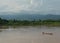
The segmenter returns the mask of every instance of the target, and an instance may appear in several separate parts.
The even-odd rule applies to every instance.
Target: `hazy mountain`
[[[0,15],[1,18],[6,19],[10,19],[23,20],[35,20],[33,19],[37,20],[42,19],[40,20],[51,19],[57,19],[55,20],[60,19],[60,15],[51,15],[53,14],[44,15],[34,14],[36,15],[32,14],[31,15],[29,14],[19,14],[11,15],[13,14],[9,15],[8,14],[6,15]]]

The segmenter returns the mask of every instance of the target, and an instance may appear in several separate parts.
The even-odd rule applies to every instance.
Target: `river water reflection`
[[[35,27],[29,26],[26,26],[22,27],[14,28],[10,27],[6,29],[1,29],[2,31],[0,33],[0,43],[60,43],[60,27],[51,27],[41,26],[41,27],[39,26]],[[50,32],[54,34],[52,35],[43,35],[42,32]]]

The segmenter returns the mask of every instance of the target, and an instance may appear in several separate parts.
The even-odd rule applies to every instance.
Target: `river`
[[[37,27],[31,26],[24,26],[22,27],[14,28],[10,27],[7,29],[1,29],[2,31],[0,33],[0,43],[60,43],[60,27],[54,27],[40,26],[35,26]],[[45,35],[47,34],[43,35],[42,32],[50,32],[54,34],[52,35]]]

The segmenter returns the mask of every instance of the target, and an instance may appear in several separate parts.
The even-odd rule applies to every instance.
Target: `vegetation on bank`
[[[32,26],[41,25],[54,26],[60,26],[60,20],[50,20],[52,19],[44,20],[40,20],[36,21],[36,20],[31,21],[27,20],[11,20],[1,19],[0,17],[0,26]]]

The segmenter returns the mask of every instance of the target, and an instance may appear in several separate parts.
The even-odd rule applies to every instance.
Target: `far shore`
[[[60,27],[60,20],[51,20],[53,19],[42,20],[38,19],[40,20],[31,20],[33,21],[25,20],[14,20],[16,19],[12,20],[8,20],[0,18],[0,30],[2,28],[6,28],[10,26],[12,27],[16,27],[27,26],[42,26],[55,27]]]

